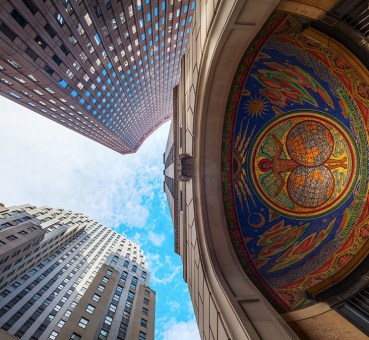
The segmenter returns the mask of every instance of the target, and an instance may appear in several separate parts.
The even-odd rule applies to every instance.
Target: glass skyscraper
[[[178,81],[180,58],[186,50],[195,1],[184,0],[180,1],[139,0],[97,1],[67,0],[59,1],[27,0],[17,1],[1,0],[0,24],[0,94],[106,146],[123,154],[135,152],[149,134],[172,116],[172,90]]]

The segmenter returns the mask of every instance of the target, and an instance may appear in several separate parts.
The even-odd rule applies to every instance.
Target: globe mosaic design
[[[356,153],[351,135],[334,117],[315,111],[299,112],[293,111],[285,115],[276,117],[265,125],[257,135],[251,147],[251,153],[250,172],[253,185],[257,194],[271,209],[285,216],[292,216],[304,219],[308,217],[324,215],[339,207],[348,193],[352,191],[355,179],[356,159]]]
[[[334,142],[331,132],[322,124],[316,121],[305,121],[295,125],[288,134],[286,142],[286,148],[291,158],[301,165],[308,166],[317,166],[323,164],[330,157],[333,150]]]
[[[326,166],[322,165],[321,166],[313,167],[300,166],[293,171],[288,178],[287,185],[287,190],[291,199],[300,206],[307,208],[312,208],[317,207],[323,204],[332,196],[334,188],[334,179],[330,170]]]

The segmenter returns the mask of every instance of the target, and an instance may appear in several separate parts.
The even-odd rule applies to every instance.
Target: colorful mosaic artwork
[[[344,269],[369,240],[368,177],[368,148],[369,86],[350,62],[337,51],[301,32],[303,23],[301,19],[279,13],[275,13],[247,50],[237,70],[229,96],[224,125],[222,157],[222,179],[224,204],[228,227],[237,255],[247,274],[281,313],[302,308],[312,303],[306,296],[305,291]]]
[[[288,216],[299,218],[321,215],[341,204],[353,188],[356,176],[357,152],[355,146],[355,142],[348,131],[337,121],[333,118],[320,113],[299,111],[279,116],[266,125],[254,142],[250,152],[252,156],[249,170],[255,190],[265,204],[278,213]]]

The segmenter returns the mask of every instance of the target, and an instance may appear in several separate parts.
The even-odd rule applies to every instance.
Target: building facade
[[[369,87],[367,21],[367,1],[220,1],[198,2],[194,15],[187,52],[182,59],[180,84],[174,91],[173,121],[164,157],[165,174],[164,187],[171,210],[175,232],[175,250],[182,258],[184,269],[183,276],[188,285],[201,336],[205,339],[367,339],[369,332],[367,295],[368,287],[368,209],[367,155],[368,143],[368,91]]]
[[[61,209],[39,208],[28,205],[7,208],[1,206],[0,227],[0,263],[0,318],[1,338],[44,339],[154,339],[155,305],[155,292],[149,288],[149,274],[145,268],[145,261],[143,253],[138,246],[121,235],[82,214]]]
[[[0,94],[36,112],[123,154],[135,152],[149,134],[172,116],[172,89],[178,82],[180,57],[186,49],[195,1],[183,0],[160,1],[156,0],[114,1],[60,1],[27,0],[0,2]]]

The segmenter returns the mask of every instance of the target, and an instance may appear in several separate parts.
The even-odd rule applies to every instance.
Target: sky
[[[181,258],[174,252],[174,231],[163,188],[163,153],[165,149],[170,123],[165,123],[149,137],[135,154],[122,155],[5,98],[0,97],[0,139],[1,151],[0,174],[0,201],[7,206],[29,203],[38,206],[68,209],[83,213],[125,235],[139,245],[144,252],[148,269],[151,274],[150,285],[157,293],[156,312],[155,339],[166,340],[178,338],[179,333],[181,340],[195,340],[200,339],[187,286],[183,279]]]

